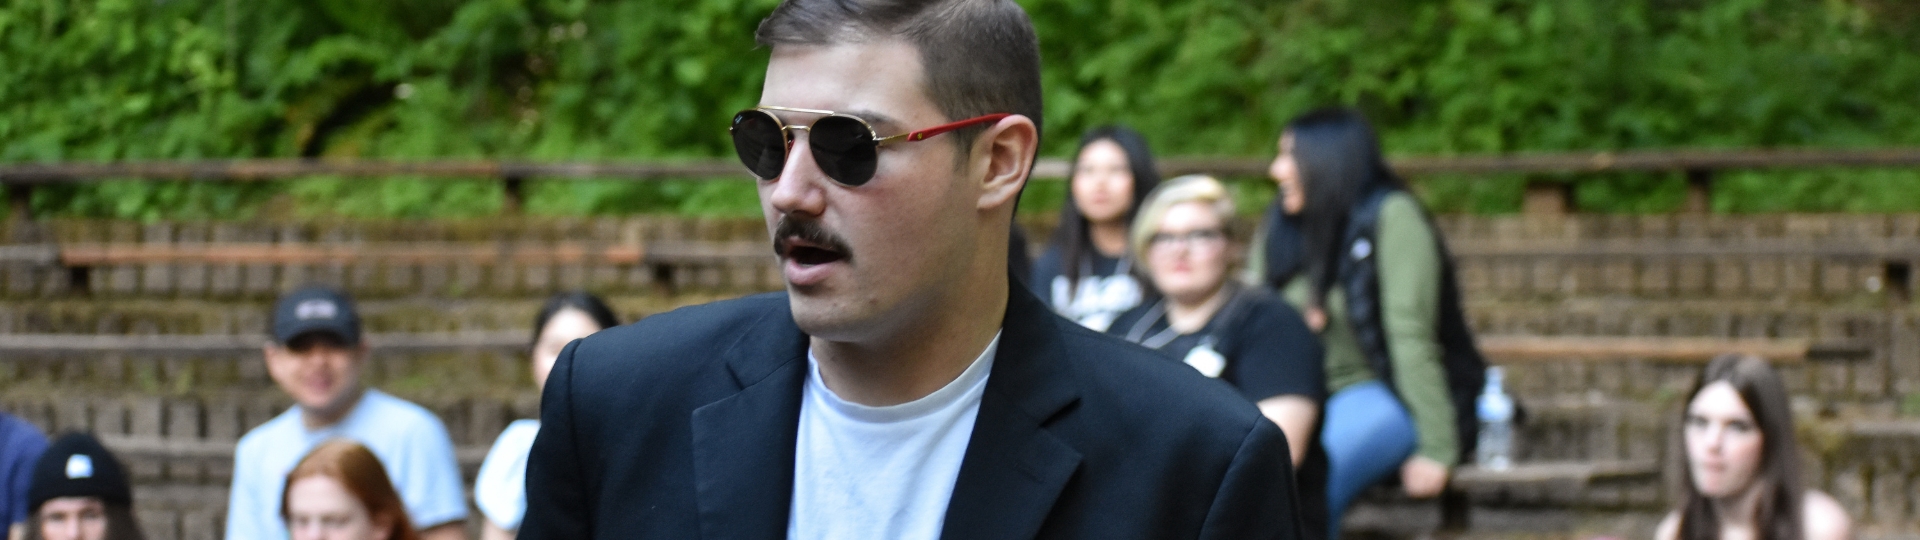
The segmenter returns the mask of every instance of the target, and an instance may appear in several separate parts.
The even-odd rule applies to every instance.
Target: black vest
[[[1383,383],[1394,389],[1395,380],[1382,317],[1376,252],[1378,219],[1384,199],[1399,190],[1381,189],[1372,193],[1353,208],[1339,253],[1341,258],[1335,271],[1335,284],[1345,296],[1348,321],[1369,366]],[[1451,402],[1454,408],[1461,462],[1471,461],[1477,443],[1478,426],[1476,398],[1484,386],[1486,362],[1478,349],[1464,314],[1452,259],[1436,228],[1435,237],[1441,273],[1437,337],[1442,349],[1442,361]],[[1277,203],[1268,213],[1266,248],[1268,265],[1266,279],[1270,286],[1279,289],[1304,267],[1299,233],[1279,211]]]

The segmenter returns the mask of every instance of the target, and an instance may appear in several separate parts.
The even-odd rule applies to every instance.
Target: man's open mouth
[[[811,266],[841,261],[847,257],[840,251],[831,248],[812,245],[790,238],[784,242],[786,246],[782,251],[784,257],[796,263],[806,266]]]
[[[813,266],[837,262],[843,262],[850,259],[850,251],[843,240],[816,221],[806,221],[783,218],[776,226],[774,247],[776,254],[782,258],[803,266]]]

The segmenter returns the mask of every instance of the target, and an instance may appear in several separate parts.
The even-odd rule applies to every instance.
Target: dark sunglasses
[[[793,143],[791,130],[808,130],[809,148],[817,165],[832,180],[846,186],[860,186],[871,180],[877,168],[879,147],[899,142],[920,141],[939,134],[974,125],[997,121],[1011,115],[1007,113],[990,114],[899,135],[880,137],[864,119],[831,111],[767,106],[736,112],[729,128],[738,157],[751,172],[762,179],[774,179],[780,175]],[[826,115],[807,126],[787,125],[770,111],[779,111]]]

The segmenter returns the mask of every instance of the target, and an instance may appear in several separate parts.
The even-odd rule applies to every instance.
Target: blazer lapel
[[[942,537],[950,539],[971,538],[1015,539],[1035,537],[1057,498],[1080,464],[1082,454],[1043,428],[1048,421],[1079,398],[1059,335],[1060,319],[1023,288],[1014,285],[1011,291],[1000,344],[968,446],[948,507]]]
[[[692,416],[693,470],[702,539],[756,539],[785,537],[791,500],[798,419],[807,366],[807,337],[794,325],[783,297],[780,310],[771,310],[745,331],[739,341],[722,353],[736,382],[742,387],[739,393],[696,409]]]

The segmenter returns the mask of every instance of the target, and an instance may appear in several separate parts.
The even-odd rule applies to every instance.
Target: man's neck
[[[311,409],[304,406],[300,407],[303,424],[306,429],[313,430],[335,425],[343,421],[345,417],[353,411],[364,398],[366,391],[365,386],[356,386],[342,402],[328,410]]]
[[[1124,220],[1116,220],[1108,223],[1090,223],[1089,230],[1089,236],[1096,251],[1105,256],[1116,258],[1124,256],[1127,250],[1127,225]]]
[[[955,291],[942,297],[948,301],[922,310],[919,321],[901,326],[903,330],[871,343],[837,342],[813,337],[810,345],[824,384],[842,399],[867,406],[887,406],[910,402],[930,394],[954,380],[979,357],[1003,326],[1009,292],[1007,274],[1000,273],[971,291]]]

